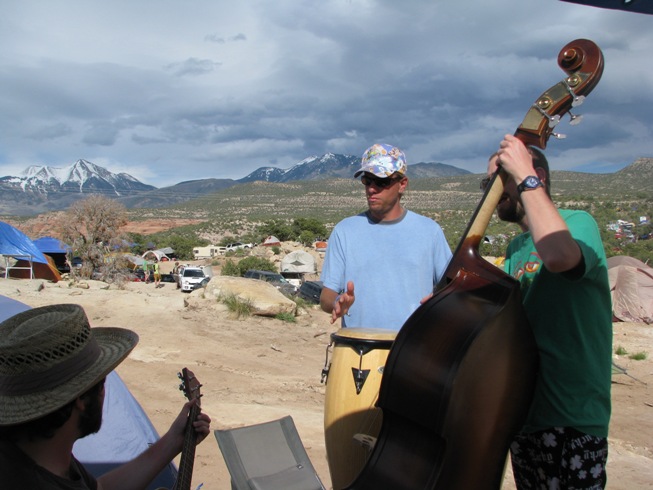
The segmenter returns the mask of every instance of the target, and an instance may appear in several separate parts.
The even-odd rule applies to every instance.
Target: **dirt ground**
[[[314,466],[328,489],[330,480],[326,458],[323,427],[325,388],[320,379],[330,334],[338,329],[330,324],[327,315],[316,309],[311,309],[291,323],[273,319],[254,317],[235,319],[208,309],[189,310],[184,305],[184,294],[168,283],[159,290],[150,284],[129,283],[125,289],[103,289],[106,285],[91,280],[89,289],[76,288],[63,281],[56,284],[35,280],[0,279],[0,293],[34,307],[48,304],[73,302],[84,306],[93,326],[118,326],[132,329],[140,335],[140,343],[117,371],[151,419],[159,433],[164,433],[183,404],[183,397],[178,389],[177,373],[184,367],[191,369],[203,385],[203,410],[212,416],[214,429],[249,425],[291,415]],[[614,346],[624,348],[630,354],[647,352],[646,360],[636,361],[623,356],[614,360],[638,380],[620,374],[613,376],[613,414],[610,435],[610,451],[608,468],[609,490],[653,489],[653,326],[629,323],[614,323]],[[214,436],[210,436],[197,449],[192,489],[203,483],[203,490],[230,489],[229,476]],[[503,488],[514,489],[509,470]]]

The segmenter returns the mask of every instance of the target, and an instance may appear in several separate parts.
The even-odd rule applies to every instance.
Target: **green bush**
[[[283,312],[285,313],[280,313],[276,315],[275,314],[275,319],[290,323],[296,323],[296,319],[294,314],[293,313]]]
[[[247,270],[253,269],[274,272],[278,272],[275,265],[270,261],[264,258],[257,257],[253,256],[249,256],[241,260],[237,265],[239,271],[238,275],[243,276]]]
[[[221,270],[221,275],[226,276],[234,276],[236,277],[241,276],[240,271],[237,264],[232,261],[228,259],[222,267]]]
[[[220,297],[219,300],[226,305],[229,311],[234,314],[237,318],[250,316],[253,310],[253,306],[250,301],[241,299],[236,296],[232,294],[228,294]]]

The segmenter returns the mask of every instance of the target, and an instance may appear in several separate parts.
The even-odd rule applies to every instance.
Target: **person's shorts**
[[[159,273],[154,273],[154,279],[156,280],[160,280],[161,278],[161,274]]]

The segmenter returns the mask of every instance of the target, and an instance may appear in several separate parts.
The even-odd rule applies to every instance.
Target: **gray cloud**
[[[374,141],[385,141],[402,146],[411,162],[439,161],[482,173],[486,159],[504,134],[513,132],[536,97],[564,76],[556,61],[560,48],[575,37],[593,39],[604,51],[606,67],[602,80],[580,109],[586,118],[580,126],[560,125],[569,138],[549,143],[547,150],[554,169],[615,170],[642,156],[651,156],[653,71],[648,60],[653,42],[653,16],[597,9],[553,0],[524,0],[503,6],[474,2],[398,2],[383,0],[322,2],[309,6],[292,0],[237,2],[199,0],[191,6],[165,0],[165,7],[154,10],[123,0],[98,5],[54,6],[43,0],[7,4],[0,28],[0,176],[32,163],[66,166],[80,157],[159,186],[195,178],[239,178],[265,164],[287,168],[308,156],[330,152],[359,154]]]

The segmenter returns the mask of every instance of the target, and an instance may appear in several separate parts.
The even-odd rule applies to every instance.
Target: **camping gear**
[[[33,241],[34,245],[45,255],[50,257],[54,260],[57,270],[61,273],[70,272],[70,267],[67,262],[67,255],[72,252],[72,247],[53,237],[48,236],[44,236]]]
[[[0,254],[4,259],[5,278],[10,277],[28,279],[36,278],[50,280],[56,283],[61,277],[55,266],[48,261],[46,257],[26,235],[14,227],[4,222],[0,222]],[[9,258],[14,258],[16,262],[10,263]]]
[[[228,469],[231,476],[232,490],[326,490],[315,470],[307,454],[291,416],[287,416],[277,420],[233,429],[217,430],[214,433]]]
[[[364,443],[376,438],[381,428],[382,412],[375,406],[378,396],[383,371],[389,350],[398,332],[382,329],[342,328],[331,335],[331,342],[327,348],[327,359],[323,379],[326,378],[326,387],[324,417],[325,445],[333,489],[340,489],[351,483],[363,468],[372,449]],[[328,366],[328,350],[333,347],[332,361]]]
[[[653,323],[653,268],[635,258],[626,256],[614,256],[607,259],[608,272],[612,299],[613,316],[615,320],[651,324]]]
[[[499,167],[493,176],[433,296],[416,310],[401,328],[390,351],[383,376],[377,405],[383,412],[382,428],[369,460],[356,480],[347,488],[359,490],[380,488],[438,490],[497,489],[501,487],[510,442],[525,420],[531,400],[537,368],[537,349],[523,309],[519,282],[481,257],[479,247],[494,211],[503,193],[507,173]],[[597,84],[603,71],[603,58],[600,49],[593,42],[580,39],[567,44],[559,53],[558,64],[569,76],[545,92],[532,106],[515,134],[524,144],[544,148],[558,119]]]

